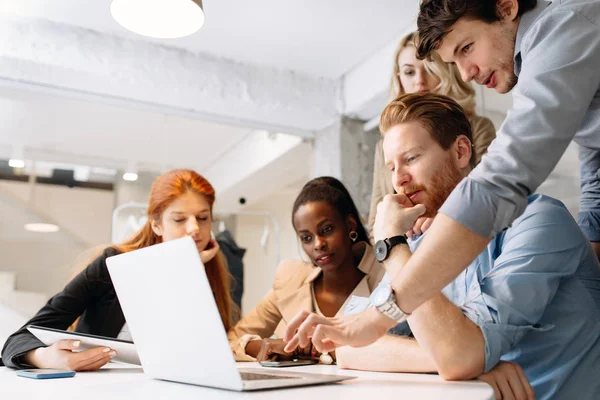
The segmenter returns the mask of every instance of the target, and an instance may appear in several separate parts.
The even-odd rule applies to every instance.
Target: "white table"
[[[244,399],[310,400],[327,399],[361,400],[386,399],[403,399],[486,400],[493,399],[493,389],[488,385],[479,381],[457,382],[446,382],[437,375],[417,374],[381,373],[341,370],[334,366],[320,365],[290,368],[285,370],[317,373],[351,375],[359,378],[340,383],[316,386],[242,393],[149,379],[144,375],[142,369],[118,364],[110,364],[99,371],[86,373],[78,372],[74,378],[39,380],[18,377],[13,369],[0,367],[0,399],[26,399],[89,400],[128,399],[166,399],[170,400],[189,399],[199,400]],[[239,367],[266,370],[255,363],[238,363]]]

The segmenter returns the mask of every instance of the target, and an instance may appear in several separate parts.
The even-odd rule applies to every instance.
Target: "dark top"
[[[244,270],[243,257],[246,251],[246,249],[239,247],[228,230],[225,230],[217,235],[216,239],[218,242],[221,250],[227,261],[228,267],[233,279],[231,290],[231,296],[234,303],[241,309],[241,304],[244,286]],[[234,323],[238,322],[234,319]]]
[[[79,317],[81,317],[75,331],[102,336],[116,338],[124,325],[125,319],[107,268],[105,261],[107,257],[119,254],[115,248],[106,248],[102,254],[91,263],[71,281],[67,284],[63,290],[50,299],[42,309],[20,329],[8,338],[1,352],[3,363],[8,367],[21,368],[31,368],[23,360],[24,353],[45,345],[25,328],[31,324],[46,327],[65,330]]]

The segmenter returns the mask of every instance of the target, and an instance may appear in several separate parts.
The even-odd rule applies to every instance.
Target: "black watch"
[[[375,244],[374,250],[376,259],[380,262],[382,262],[388,258],[391,250],[393,247],[399,244],[407,244],[407,238],[403,235],[395,236],[381,240],[378,240]]]

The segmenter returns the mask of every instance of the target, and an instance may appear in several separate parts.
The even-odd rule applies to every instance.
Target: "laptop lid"
[[[145,373],[154,378],[236,390],[242,390],[242,381],[237,369],[208,279],[194,241],[190,236],[108,258],[106,263]]]

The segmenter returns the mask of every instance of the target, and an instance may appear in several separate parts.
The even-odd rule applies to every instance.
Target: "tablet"
[[[116,351],[116,356],[111,360],[132,364],[141,365],[135,346],[133,342],[112,338],[93,335],[77,332],[72,332],[33,325],[29,325],[27,329],[42,342],[47,346],[49,346],[61,340],[80,340],[80,347],[76,351],[81,351],[97,347],[108,347]]]

